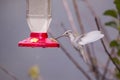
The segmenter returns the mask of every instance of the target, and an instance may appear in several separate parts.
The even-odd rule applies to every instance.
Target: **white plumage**
[[[81,38],[79,43],[80,45],[84,45],[89,43],[94,42],[104,37],[104,35],[99,31],[93,31],[91,32],[90,32],[86,34],[82,37]]]
[[[67,30],[63,35],[58,37],[59,38],[63,36],[68,37],[69,37],[70,40],[74,48],[80,52],[82,54],[80,54],[86,63],[87,61],[88,63],[89,59],[87,53],[85,53],[83,46],[90,43],[94,42],[104,37],[104,34],[100,33],[102,32],[97,30],[89,32],[85,34],[82,34],[78,36],[75,36],[73,32],[71,30]],[[57,39],[57,38],[56,37],[56,39]]]

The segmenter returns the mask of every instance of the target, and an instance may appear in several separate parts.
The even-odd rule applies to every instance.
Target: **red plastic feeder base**
[[[19,42],[18,45],[18,46],[23,47],[44,47],[42,48],[51,47],[59,47],[59,45],[57,41],[51,38],[48,38],[48,37],[47,33],[36,33],[32,32],[30,35],[30,37],[24,40]]]

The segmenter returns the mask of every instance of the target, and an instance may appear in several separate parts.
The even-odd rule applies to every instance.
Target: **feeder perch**
[[[57,41],[52,38],[48,38],[48,36],[47,32],[52,19],[51,14],[51,5],[50,0],[26,0],[27,7],[26,14],[27,22],[30,29],[31,30],[30,37],[24,40],[19,42],[18,45],[18,46],[23,47],[59,47],[59,45]]]

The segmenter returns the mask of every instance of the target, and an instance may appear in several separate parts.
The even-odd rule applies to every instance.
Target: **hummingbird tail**
[[[89,58],[86,52],[85,52],[83,47],[80,47],[80,52],[84,61],[87,63],[89,62]]]

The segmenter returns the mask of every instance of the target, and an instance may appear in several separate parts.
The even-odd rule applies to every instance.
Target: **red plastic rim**
[[[42,48],[51,47],[59,47],[59,45],[57,41],[51,38],[48,38],[48,37],[47,33],[38,33],[32,32],[30,35],[30,37],[24,40],[19,42],[18,45],[20,47],[44,47]]]

